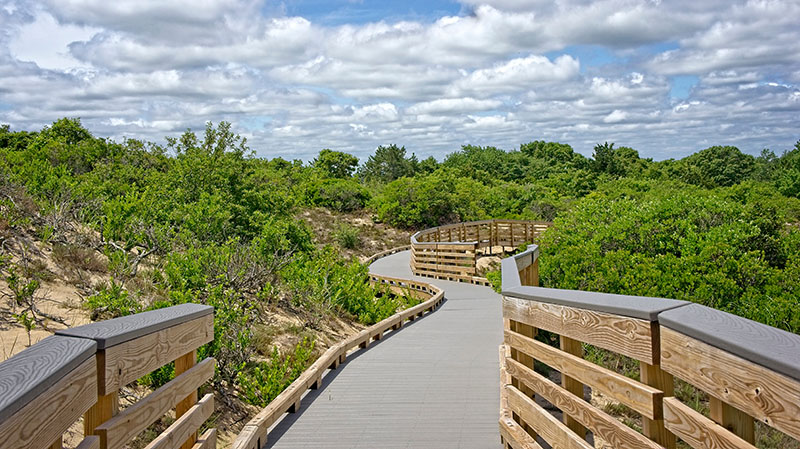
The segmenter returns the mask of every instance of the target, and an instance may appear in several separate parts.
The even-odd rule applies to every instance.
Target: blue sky
[[[39,129],[63,116],[78,117],[95,134],[119,140],[130,137],[161,142],[188,129],[201,130],[206,122],[230,121],[260,156],[311,159],[323,148],[347,151],[365,159],[378,145],[397,143],[420,155],[441,158],[465,144],[491,145],[511,150],[526,142],[542,139],[563,142],[590,156],[595,143],[608,141],[635,148],[646,158],[678,158],[712,145],[735,145],[753,155],[768,147],[779,153],[800,140],[800,4],[795,0],[668,0],[538,0],[386,1],[143,0],[0,0],[0,121],[18,129]]]

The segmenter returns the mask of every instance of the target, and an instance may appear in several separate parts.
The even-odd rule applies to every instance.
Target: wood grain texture
[[[529,424],[536,432],[540,436],[552,446],[565,449],[593,449],[593,447],[580,437],[567,428],[564,424],[545,410],[534,401],[512,386],[506,386],[508,401],[510,409],[521,417],[523,421]]]
[[[657,354],[654,350],[654,342],[652,337],[650,321],[626,317],[554,304],[543,303],[532,300],[503,296],[503,313],[504,317],[600,347],[651,364],[657,364]]]
[[[100,449],[100,440],[98,436],[91,435],[84,438],[74,449]]]
[[[631,428],[569,392],[538,373],[513,360],[508,360],[506,369],[510,375],[519,379],[521,383],[534,390],[545,399],[561,410],[564,414],[568,414],[585,426],[595,434],[616,448],[626,448],[635,449],[642,448],[661,449],[660,445],[648,439]]]
[[[567,353],[530,338],[506,330],[504,340],[510,347],[517,349],[550,366],[563,374],[566,374],[614,399],[630,407],[645,416],[655,419],[660,417],[661,401],[663,397],[662,391],[646,385]]]
[[[800,335],[795,334],[722,311],[696,304],[690,304],[683,307],[665,312],[658,317],[661,325],[733,354],[741,358],[766,367],[789,378],[800,381],[800,345]]]
[[[202,435],[198,437],[197,442],[193,445],[191,449],[216,449],[217,435],[217,428],[212,428],[205,431]]]
[[[215,359],[209,357],[173,379],[144,398],[124,410],[108,421],[97,427],[96,432],[100,437],[104,448],[121,447],[130,441],[142,431],[166,413],[178,402],[192,392],[196,392],[198,387],[214,376]]]
[[[501,417],[499,421],[500,435],[504,439],[505,443],[513,449],[542,449],[540,445],[517,423],[511,417]]]
[[[165,308],[148,311],[109,320],[101,321],[82,326],[55,331],[55,334],[96,340],[98,349],[106,349],[113,346],[190,321],[213,314],[213,307],[207,305],[187,303]]]
[[[672,375],[662,370],[660,366],[656,365],[650,365],[644,362],[640,362],[640,381],[645,384],[663,391],[665,397],[674,396],[674,379]],[[676,446],[676,439],[674,435],[667,431],[662,415],[655,419],[642,416],[642,431],[644,435],[668,449],[674,449]]]
[[[207,394],[183,416],[179,418],[162,433],[146,446],[146,449],[177,449],[188,437],[191,433],[196,432],[205,421],[210,417],[214,410],[214,398],[213,394]]]
[[[29,402],[9,418],[0,423],[0,443],[3,447],[16,448],[32,447],[37,448],[49,447],[55,441],[87,410],[97,401],[97,366],[94,358],[90,358],[65,375],[57,382]]]
[[[576,379],[562,372],[561,377],[562,388],[567,391],[573,394],[577,398],[582,401],[584,397],[584,385]],[[583,358],[583,348],[580,341],[561,335],[559,337],[561,350],[569,354],[571,354],[579,358]],[[572,431],[581,436],[585,437],[586,433],[586,428],[582,425],[580,421],[576,421],[569,413],[563,413],[564,422]]]
[[[95,435],[97,427],[109,420],[113,417],[117,415],[119,408],[119,402],[118,391],[109,394],[97,397],[97,401],[88,409],[84,415],[84,420],[83,424],[84,430],[84,435]]]
[[[695,449],[756,449],[753,445],[735,435],[713,421],[685,405],[674,397],[664,399],[664,414],[666,426],[669,430]]]
[[[710,416],[712,420],[729,431],[751,444],[755,442],[754,419],[745,413],[712,396],[709,399]]]
[[[789,378],[746,360],[670,329],[661,327],[661,364],[663,369],[761,421],[795,438],[800,440],[800,382]]]
[[[0,423],[8,419],[32,400],[41,394],[88,359],[93,356],[96,350],[96,345],[93,341],[57,336],[49,336],[41,341],[0,363]]]
[[[213,324],[213,315],[204,315],[199,318],[153,333],[123,343],[98,352],[98,358],[100,365],[100,394],[104,395],[117,390],[123,386],[197,348],[202,345],[211,341],[214,337]]]
[[[176,377],[187,371],[196,364],[196,350],[193,350],[175,360],[174,365],[174,371]],[[189,410],[193,405],[197,403],[197,389],[195,389],[183,399],[176,404],[175,409],[176,417],[179,418]],[[181,447],[181,449],[190,449],[198,437],[196,433],[191,435]]]

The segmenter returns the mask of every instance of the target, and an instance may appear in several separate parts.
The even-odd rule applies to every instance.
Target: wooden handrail
[[[177,417],[185,416],[163,432],[150,446],[157,447],[192,447],[196,441],[214,447],[217,432],[208,432],[197,439],[197,430],[213,409],[213,396],[206,397],[195,407],[197,389],[213,376],[215,360],[209,358],[198,364],[184,363],[182,368],[176,362],[176,377],[166,384],[123,411],[118,411],[118,390],[126,384],[172,361],[184,359],[194,361],[195,349],[213,339],[213,307],[195,304],[175,306],[59,331],[0,364],[0,437],[3,447],[61,448],[62,436],[83,414],[85,438],[79,447],[120,448],[170,410],[177,406]],[[182,414],[180,404],[188,404]]]
[[[523,243],[536,241],[545,230],[552,226],[553,223],[537,221],[492,219],[440,226],[419,231],[411,236],[411,268],[414,275],[485,285],[491,285],[487,279],[477,275],[477,261],[479,253],[487,247],[491,253],[493,247],[514,248]]]
[[[527,251],[502,261],[504,343],[501,347],[501,396],[500,433],[507,447],[537,448],[536,435],[554,446],[585,447],[586,430],[615,447],[675,448],[676,436],[694,448],[754,448],[754,418],[800,441],[800,336],[700,305],[677,300],[544,288],[538,287],[538,247],[531,245]],[[639,360],[641,380],[630,379],[583,359],[581,343],[589,344]],[[642,433],[637,432],[584,400],[583,384],[638,412],[642,417]],[[674,376],[709,394],[710,417],[706,417],[674,397]],[[530,398],[537,394],[564,412],[563,422],[556,420]],[[555,383],[533,369],[535,360],[561,372],[561,385]],[[554,348],[533,338],[541,328],[560,337],[560,348]]]

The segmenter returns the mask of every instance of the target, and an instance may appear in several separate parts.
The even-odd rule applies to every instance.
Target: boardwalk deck
[[[447,300],[439,311],[406,325],[404,329],[372,345],[369,350],[353,354],[340,369],[325,377],[322,389],[308,391],[300,413],[288,415],[270,431],[267,447],[279,449],[316,447],[335,448],[501,448],[497,426],[499,411],[499,378],[496,351],[502,340],[501,297],[488,287],[413,277],[409,267],[409,250],[375,261],[370,272],[404,278],[420,279],[443,287]]]

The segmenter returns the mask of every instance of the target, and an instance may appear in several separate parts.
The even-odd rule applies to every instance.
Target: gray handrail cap
[[[96,341],[98,349],[105,349],[133,339],[177,325],[213,313],[213,307],[206,305],[187,303],[166,308],[149,311],[104,321],[97,322],[77,327],[57,331],[56,334],[67,336],[91,339]]]
[[[96,342],[84,339],[58,336],[49,336],[41,341],[0,363],[0,422],[4,422],[74,369],[94,355],[96,351]]]
[[[615,294],[526,286],[518,286],[502,290],[502,293],[507,296],[578,308],[652,321],[658,321],[662,312],[680,307],[690,303],[680,300],[623,295]]]
[[[697,304],[692,304],[659,314],[659,321],[661,325],[757,364],[794,379],[800,381],[800,336],[789,332],[722,311]]]

